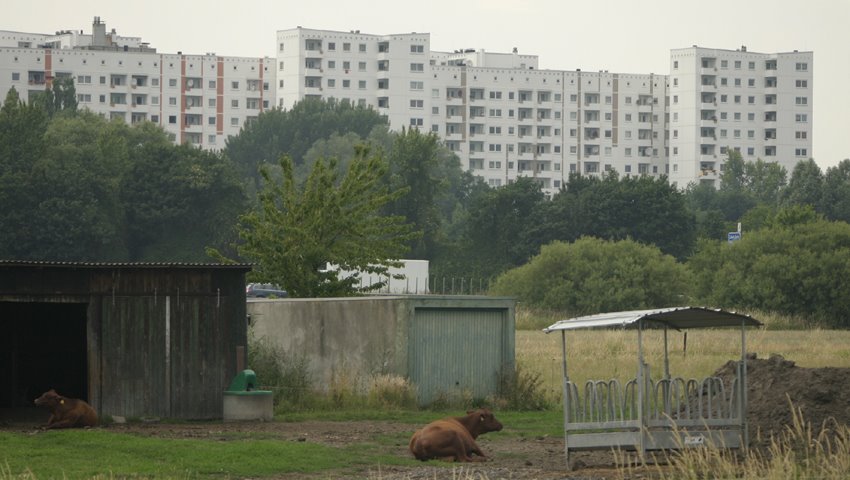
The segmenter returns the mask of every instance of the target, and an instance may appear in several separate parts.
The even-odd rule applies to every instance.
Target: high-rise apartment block
[[[505,185],[521,177],[532,177],[550,194],[567,183],[570,174],[599,175],[614,169],[622,175],[668,176],[679,187],[695,182],[717,183],[728,149],[739,151],[745,160],[776,161],[790,171],[797,162],[812,155],[813,54],[809,52],[767,54],[695,47],[671,50],[669,75],[539,69],[538,56],[470,49],[442,52],[431,51],[429,33],[383,35],[298,28],[277,31],[276,59],[173,54],[159,54],[137,38],[106,34],[104,24],[96,17],[92,35],[65,31],[47,35],[0,32],[0,90],[14,86],[23,94],[41,90],[54,78],[66,75],[74,77],[80,105],[111,118],[121,118],[128,122],[153,121],[172,133],[175,141],[192,143],[205,148],[223,148],[225,139],[269,107],[289,108],[303,98],[332,98],[374,108],[387,117],[392,129],[411,128],[434,132],[459,156],[464,167],[494,186]]]
[[[176,142],[192,144],[211,149],[224,148],[226,137],[237,134],[244,123],[256,118],[260,112],[273,106],[274,60],[269,58],[223,57],[210,53],[201,55],[161,54],[137,37],[123,37],[112,31],[107,34],[105,23],[95,16],[91,35],[76,31],[59,31],[52,35],[0,31],[0,91],[4,95],[13,86],[24,101],[43,91],[55,78],[70,77],[74,79],[79,107],[88,109],[110,119],[121,119],[130,124],[149,121],[162,126]]]

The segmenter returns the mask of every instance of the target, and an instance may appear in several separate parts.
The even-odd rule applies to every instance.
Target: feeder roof
[[[617,329],[615,328],[636,329],[642,323],[644,329],[672,328],[678,330],[694,328],[709,328],[751,326],[757,327],[763,324],[748,315],[711,308],[703,307],[671,307],[657,309],[613,312],[577,317],[559,321],[542,330],[547,334],[553,331],[598,328]]]

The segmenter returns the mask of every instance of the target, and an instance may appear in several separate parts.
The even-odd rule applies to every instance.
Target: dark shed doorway
[[[87,303],[9,302],[0,302],[0,327],[3,333],[0,337],[0,391],[0,408],[11,408],[32,407],[34,399],[51,387],[64,396],[88,400],[87,323]]]

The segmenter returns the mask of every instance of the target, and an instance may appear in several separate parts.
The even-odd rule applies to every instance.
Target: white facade
[[[538,56],[465,49],[452,52],[430,52],[430,35],[414,33],[382,36],[298,28],[278,32],[277,105],[286,109],[305,97],[335,98],[373,107],[388,117],[392,129],[417,128],[439,134],[449,148],[461,157],[462,165],[493,186],[505,185],[521,177],[534,177],[549,194],[562,187],[572,172],[595,175],[614,169],[623,174],[666,174],[665,113],[667,83],[665,76],[538,70]]]
[[[88,109],[109,119],[121,119],[130,124],[150,121],[163,127],[176,142],[193,144],[209,149],[223,149],[227,137],[238,133],[244,123],[256,118],[261,111],[274,105],[273,94],[274,75],[273,60],[268,58],[227,57],[209,55],[159,54],[135,37],[119,37],[116,33],[104,34],[105,26],[96,17],[92,36],[72,32],[59,32],[55,35],[26,34],[0,31],[0,82],[3,95],[13,86],[25,101],[32,95],[42,92],[55,78],[69,76],[74,79],[79,107]]]
[[[737,51],[693,47],[671,51],[670,96],[670,181],[682,186],[693,181],[717,183],[729,147],[739,152],[745,161],[761,160],[779,163],[790,173],[798,161],[809,158],[812,150],[813,52],[799,52],[768,54],[749,52],[743,47]]]
[[[25,100],[61,75],[74,77],[80,107],[133,124],[149,120],[165,128],[176,142],[186,142],[210,149],[224,148],[226,139],[268,107],[290,108],[304,97],[333,98],[372,107],[387,118],[392,129],[414,128],[437,133],[460,158],[463,166],[493,186],[505,185],[521,177],[534,177],[550,195],[563,186],[571,173],[596,176],[613,169],[623,175],[666,175],[681,188],[694,181],[717,183],[728,148],[739,150],[745,160],[776,161],[790,172],[798,161],[809,157],[812,149],[813,53],[799,52],[769,54],[695,47],[671,50],[669,75],[540,70],[537,56],[463,49],[452,52],[431,52],[429,33],[380,35],[299,28],[277,31],[276,58],[225,57],[214,55],[159,54],[139,37],[122,37],[95,17],[91,35],[76,30],[44,34],[0,31],[0,93],[14,86]]]

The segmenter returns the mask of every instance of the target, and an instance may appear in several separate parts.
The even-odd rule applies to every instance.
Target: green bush
[[[510,270],[497,278],[490,289],[490,294],[514,296],[528,307],[566,312],[572,315],[592,314],[601,312],[675,306],[685,304],[688,285],[688,270],[671,256],[663,254],[657,247],[640,244],[631,240],[608,241],[584,237],[570,244],[557,241],[542,247],[540,254],[523,266]]]
[[[248,365],[257,375],[258,381],[263,388],[272,390],[274,394],[274,401],[276,409],[285,408],[298,408],[305,405],[310,398],[313,390],[313,382],[307,367],[307,361],[305,357],[288,354],[265,339],[251,339],[249,340],[248,357]]]

